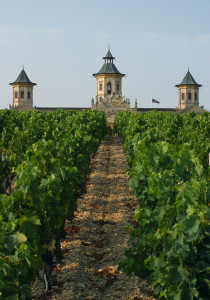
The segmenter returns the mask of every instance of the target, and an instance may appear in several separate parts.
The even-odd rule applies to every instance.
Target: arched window
[[[103,90],[103,86],[102,82],[99,82],[99,91],[102,91]]]
[[[111,94],[111,82],[108,82],[107,85],[107,94]]]
[[[182,93],[182,100],[185,100],[185,95],[186,94]]]

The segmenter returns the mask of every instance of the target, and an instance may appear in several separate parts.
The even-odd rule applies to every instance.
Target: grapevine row
[[[134,272],[137,276],[148,279],[153,283],[155,294],[159,299],[208,299],[210,288],[209,268],[210,264],[209,257],[210,253],[209,248],[210,229],[209,222],[209,201],[210,197],[209,186],[209,162],[208,158],[210,150],[210,117],[209,113],[198,115],[191,113],[187,115],[182,115],[158,112],[143,113],[138,115],[125,112],[117,115],[115,119],[114,130],[122,137],[130,169],[130,185],[138,200],[138,208],[135,212],[135,218],[136,224],[135,228],[128,226],[127,230],[130,232],[130,242],[125,254],[127,258],[120,264],[123,271],[129,275]]]
[[[64,233],[64,224],[66,219],[72,219],[75,210],[78,193],[85,181],[86,176],[89,170],[91,155],[96,151],[100,141],[106,132],[106,118],[103,112],[90,111],[78,112],[65,112],[49,113],[29,112],[25,113],[18,112],[4,111],[0,113],[1,147],[1,163],[2,167],[1,180],[2,193],[0,199],[0,299],[31,299],[30,283],[38,269],[42,268],[42,260],[50,264],[52,263],[50,254],[53,249],[58,260],[61,256],[60,241]],[[13,176],[15,184],[10,193],[4,187],[5,180]]]

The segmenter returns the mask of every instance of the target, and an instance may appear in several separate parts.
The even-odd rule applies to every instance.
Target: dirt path
[[[128,237],[124,227],[133,220],[133,213],[136,206],[136,201],[129,191],[128,181],[128,177],[125,172],[127,168],[126,161],[121,141],[118,137],[111,137],[105,139],[101,144],[91,165],[92,171],[87,184],[87,193],[78,199],[78,209],[73,224],[66,223],[67,238],[62,242],[62,246],[64,257],[62,265],[58,265],[53,272],[53,290],[43,296],[44,286],[42,281],[36,282],[34,289],[34,299],[49,299],[68,300],[83,299],[88,300],[92,299],[96,300],[105,299],[109,300],[120,299],[132,300],[145,299],[154,299],[152,296],[152,291],[147,285],[145,281],[142,281],[136,277],[128,277],[118,270],[119,262],[122,260]]]

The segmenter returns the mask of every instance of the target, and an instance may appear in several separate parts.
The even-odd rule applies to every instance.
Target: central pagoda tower
[[[106,56],[102,58],[105,60],[104,64],[98,73],[93,74],[93,75],[96,79],[96,99],[99,103],[107,98],[116,94],[122,94],[122,77],[126,76],[125,75],[125,74],[120,73],[114,64],[113,61],[115,59],[112,55],[110,51],[110,49],[108,49]]]

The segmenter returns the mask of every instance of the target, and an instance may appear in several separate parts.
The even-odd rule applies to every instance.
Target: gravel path
[[[67,237],[62,243],[62,251],[64,258],[61,264],[55,267],[52,275],[53,285],[53,290],[44,294],[44,284],[38,278],[33,287],[33,299],[49,299],[68,300],[83,299],[88,300],[92,299],[97,300],[104,299],[123,299],[127,300],[154,299],[152,295],[152,289],[148,287],[146,282],[134,276],[130,278],[118,270],[119,262],[122,260],[128,237],[128,235],[125,230],[125,226],[133,220],[134,210],[137,204],[135,199],[130,192],[128,184],[128,176],[126,173],[127,166],[122,144],[119,138],[115,136],[113,137],[107,137],[101,144],[91,164],[92,171],[87,183],[87,193],[78,199],[78,208],[73,223],[66,223],[65,229],[67,233]]]

